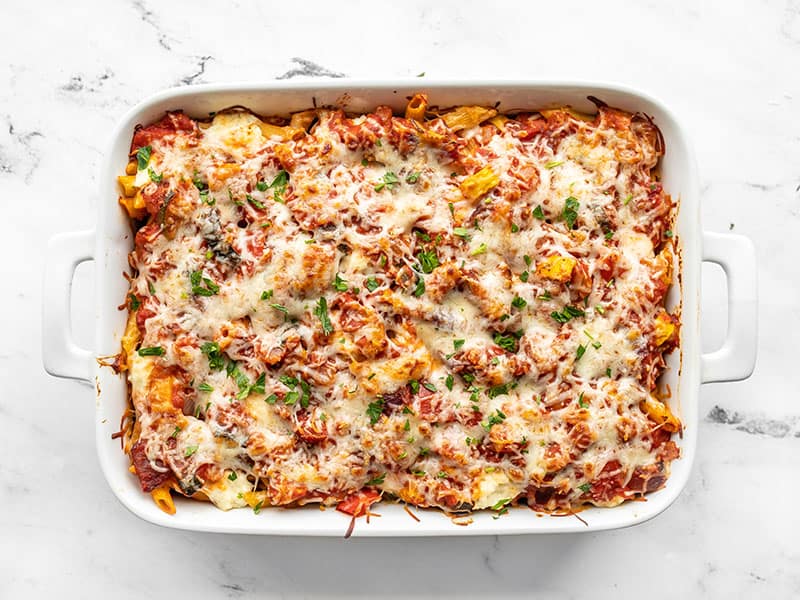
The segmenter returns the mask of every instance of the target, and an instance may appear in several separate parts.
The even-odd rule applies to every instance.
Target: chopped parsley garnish
[[[549,291],[546,291],[537,297],[539,298],[537,299],[545,301],[553,299]]]
[[[379,192],[386,188],[388,188],[390,192],[396,184],[397,186],[400,182],[400,181],[395,173],[391,171],[387,171],[381,179],[381,183],[376,184],[374,187],[375,191]]]
[[[200,348],[202,353],[208,356],[209,362],[209,368],[212,370],[221,370],[225,365],[225,360],[219,346],[216,342],[206,342]]]
[[[452,374],[448,374],[445,380],[445,386],[446,386],[448,390],[452,391],[454,382],[454,379]]]
[[[610,378],[612,377],[612,371],[610,367],[609,366],[606,370],[606,376]]]
[[[605,240],[609,240],[613,237],[614,233],[614,231],[613,230],[609,230],[604,233],[604,238]]]
[[[488,398],[494,398],[501,395],[507,395],[509,387],[507,383],[490,387],[487,391]]]
[[[275,404],[278,398],[276,394],[275,393],[272,393],[264,399],[267,404]]]
[[[579,345],[576,352],[576,361],[581,359],[581,358],[584,354],[587,348],[583,345]]]
[[[444,471],[440,471],[437,475],[436,477],[439,478],[443,479],[448,477],[448,474]]]
[[[375,486],[383,484],[385,480],[386,474],[387,473],[382,473],[382,474],[375,477],[371,479],[364,484],[367,486]]]
[[[527,301],[522,298],[518,296],[516,296],[512,301],[512,306],[516,308],[520,309],[524,308],[527,304]]]
[[[216,295],[219,291],[220,287],[210,279],[203,276],[201,271],[192,271],[190,275],[191,290],[193,295],[198,296],[207,296],[205,297]]]
[[[602,346],[601,342],[597,341],[592,342],[592,346],[596,349],[598,349],[602,347]]]
[[[374,276],[371,276],[366,279],[364,286],[371,292],[378,288],[380,284],[378,282]]]
[[[545,169],[550,169],[554,168],[563,164],[563,161],[556,160],[552,160],[545,164]]]
[[[513,233],[517,233],[519,230],[519,226],[518,226],[514,223],[512,223],[511,226],[511,232]]]
[[[184,456],[188,458],[196,453],[198,449],[198,446],[194,445],[193,446],[189,446],[185,449]]]
[[[562,212],[562,219],[566,222],[568,229],[572,229],[577,219],[578,215],[579,201],[574,197],[571,196],[566,199],[564,208]]]
[[[599,304],[594,307],[594,309],[595,311],[601,315],[603,315],[605,312],[605,308],[603,307],[604,306]]]
[[[262,211],[265,207],[263,203],[259,201],[254,198],[249,194],[246,194],[246,200],[256,208],[258,209],[262,209]]]
[[[177,438],[178,434],[180,433],[181,429],[179,426],[176,426],[173,432],[169,437],[173,439]]]
[[[516,352],[517,348],[517,342],[522,333],[523,332],[518,332],[511,335],[504,335],[500,333],[495,333],[493,337],[493,342],[508,352]]]
[[[425,292],[425,284],[423,276],[418,276],[418,278],[415,289],[413,290],[413,294],[416,298],[422,296]]]
[[[584,392],[581,392],[578,399],[578,403],[581,408],[588,408],[589,404],[584,400]]]
[[[438,391],[436,387],[433,383],[429,382],[424,382],[422,385],[428,390],[432,392],[436,392]]]
[[[545,219],[545,215],[541,206],[542,205],[538,205],[532,212],[533,217],[534,217],[540,220],[544,220]]]
[[[583,492],[586,493],[590,492],[590,491],[592,487],[590,483],[585,483],[577,487]]]
[[[277,202],[283,203],[283,194],[286,192],[289,181],[289,175],[287,171],[281,169],[278,173],[268,187],[273,190],[273,199]]]
[[[276,303],[270,303],[270,307],[283,313],[285,314],[283,315],[288,315],[288,308],[280,304]]]
[[[136,155],[137,157],[137,166],[139,171],[145,170],[148,166],[152,153],[152,149],[150,145],[139,148]]]
[[[532,265],[532,260],[530,256],[526,254],[527,255],[523,255],[523,259],[526,265],[526,266],[530,267],[531,263]]]
[[[633,194],[629,194],[624,200],[623,203],[623,205],[628,205],[633,198]]]
[[[318,301],[313,313],[318,317],[321,323],[323,333],[326,335],[330,335],[334,330],[329,317],[328,312],[327,301],[325,297],[321,297]]]
[[[148,290],[151,296],[155,295],[156,294],[156,290],[153,282],[148,281]]]
[[[265,393],[265,380],[266,374],[262,372],[250,388],[251,392],[263,394]]]
[[[464,339],[455,339],[454,338],[453,343],[454,350],[459,350],[464,345],[465,341]]]
[[[267,191],[268,188],[269,190],[269,186],[265,181],[261,180],[256,183],[256,188],[257,190],[262,192]]]
[[[491,415],[486,423],[481,423],[481,425],[486,431],[490,430],[492,426],[502,423],[506,419],[506,415],[499,409],[497,409],[494,414]]]
[[[458,236],[467,241],[471,240],[471,236],[468,229],[463,227],[455,227],[453,230],[454,235]]]
[[[487,252],[487,246],[485,243],[481,243],[477,248],[472,250],[470,254],[473,256],[484,254]]]
[[[269,300],[273,295],[273,290],[270,289],[262,292],[261,297],[260,295],[261,300]]]
[[[129,302],[131,310],[134,311],[138,310],[141,304],[141,303],[138,299],[134,294],[129,294]]]
[[[263,505],[263,500],[260,500],[253,508],[254,515],[255,514],[259,514]]]
[[[419,389],[420,385],[418,381],[414,379],[413,379],[409,381],[409,386],[411,390],[412,394],[416,395],[419,391]]]
[[[492,506],[491,509],[497,511],[501,509],[507,505],[511,500],[510,498],[503,498],[505,499],[501,499]]]
[[[425,471],[421,470],[415,470],[411,473],[415,476],[419,477],[423,477],[427,474]]]
[[[373,425],[377,423],[382,413],[384,404],[384,401],[381,397],[374,402],[370,402],[365,413],[369,416],[371,425]]]
[[[526,270],[520,274],[520,280],[523,282],[527,282],[529,278],[529,272]]]
[[[207,383],[203,382],[198,386],[198,390],[202,392],[213,392],[214,388]]]
[[[673,231],[668,229],[668,230],[665,231],[664,236],[666,238],[672,238],[674,234]]]
[[[143,357],[148,356],[163,356],[166,352],[164,348],[160,346],[153,347],[146,347],[138,349],[138,355]]]
[[[348,287],[347,281],[341,278],[337,272],[334,282],[332,283],[332,287],[339,292],[343,292],[347,291]]]
[[[236,481],[238,477],[237,473],[235,471],[231,471],[228,476],[228,480],[232,481]]]
[[[422,251],[417,254],[417,258],[424,273],[431,273],[439,264],[438,258],[435,250],[430,251]]]
[[[163,179],[163,174],[156,174],[154,170],[152,168],[148,167],[148,169],[147,169],[150,180],[156,183],[160,183]]]
[[[417,183],[419,179],[421,174],[418,172],[413,172],[409,174],[408,174],[406,178],[406,182],[409,184],[413,184]]]
[[[551,312],[551,317],[559,323],[563,324],[567,322],[573,318],[585,316],[585,312],[579,308],[568,305],[560,312],[555,311]]]

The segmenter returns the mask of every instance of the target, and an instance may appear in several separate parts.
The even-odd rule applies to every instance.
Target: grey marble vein
[[[347,76],[343,73],[334,71],[328,69],[309,60],[297,57],[291,59],[297,66],[276,77],[278,80],[290,79],[303,76],[312,77],[322,77],[341,78]]]

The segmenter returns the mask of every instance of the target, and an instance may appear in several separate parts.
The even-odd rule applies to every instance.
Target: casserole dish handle
[[[751,241],[745,236],[707,232],[703,233],[703,261],[719,264],[726,274],[728,287],[728,325],[726,337],[722,346],[718,350],[701,355],[702,383],[744,380],[749,377],[754,369],[757,350],[757,283],[755,250]]]
[[[85,231],[59,234],[50,239],[48,244],[43,286],[42,329],[42,354],[45,371],[54,376],[75,379],[87,382],[91,382],[92,362],[92,351],[78,347],[73,341],[70,323],[71,288],[75,269],[80,263],[94,259],[95,235],[94,231]]]

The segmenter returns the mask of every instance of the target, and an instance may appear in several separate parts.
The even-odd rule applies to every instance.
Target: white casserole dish
[[[580,111],[594,112],[587,96],[596,96],[612,106],[650,115],[663,133],[667,150],[661,168],[665,190],[681,202],[675,232],[682,256],[680,274],[670,292],[669,304],[682,303],[681,347],[667,360],[670,367],[663,377],[673,393],[672,406],[685,424],[684,436],[676,441],[682,451],[664,488],[647,496],[645,502],[629,502],[614,508],[590,508],[573,517],[538,516],[527,508],[518,508],[495,520],[488,511],[474,515],[470,526],[458,526],[440,511],[414,510],[422,521],[416,522],[397,504],[378,505],[382,517],[356,523],[354,536],[397,536],[550,533],[606,530],[641,523],[659,514],[675,500],[687,482],[696,448],[699,384],[748,378],[754,367],[756,348],[756,269],[753,243],[741,236],[703,232],[700,223],[699,196],[695,163],[686,135],[670,112],[661,103],[641,93],[615,85],[552,82],[438,83],[422,80],[384,83],[346,82],[340,80],[325,82],[202,85],[164,91],[138,104],[125,115],[113,133],[99,181],[97,230],[60,234],[49,241],[43,312],[43,357],[45,369],[52,375],[90,382],[96,389],[96,443],[102,471],[119,500],[136,515],[155,524],[190,530],[258,534],[343,536],[351,518],[333,510],[321,511],[315,507],[296,509],[264,509],[257,516],[247,509],[224,512],[207,503],[178,499],[176,515],[169,516],[159,510],[128,470],[129,460],[111,434],[117,430],[127,403],[125,380],[97,364],[96,357],[117,354],[127,314],[117,308],[124,300],[128,286],[122,275],[134,239],[126,215],[117,203],[117,175],[124,172],[134,125],[151,123],[168,110],[182,109],[192,117],[202,117],[229,106],[242,105],[264,115],[283,114],[316,106],[337,105],[352,111],[367,111],[385,103],[400,111],[413,92],[427,92],[432,104],[444,106],[463,104],[497,105],[500,112],[522,108],[533,109],[568,104]],[[701,355],[699,333],[700,279],[702,261],[717,262],[728,277],[729,328],[723,347],[713,353]],[[72,277],[78,263],[94,260],[96,277],[95,346],[92,350],[76,347],[69,330],[69,302]]]

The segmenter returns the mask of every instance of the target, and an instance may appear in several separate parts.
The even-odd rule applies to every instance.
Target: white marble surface
[[[223,3],[133,1],[42,2],[4,2],[0,19],[0,199],[4,224],[0,304],[0,529],[0,598],[92,598],[111,593],[115,599],[162,597],[400,597],[415,596],[580,598],[669,597],[800,597],[800,409],[797,388],[789,384],[796,372],[800,323],[798,271],[800,216],[800,2],[636,2],[520,4],[407,0],[391,12],[376,2],[339,3],[306,0],[274,6],[254,1]],[[111,126],[129,106],[160,88],[193,83],[329,75],[379,79],[423,73],[428,77],[608,79],[628,83],[661,97],[686,122],[694,140],[701,172],[705,228],[746,234],[756,242],[760,267],[760,360],[750,381],[702,387],[698,458],[690,484],[675,505],[656,520],[632,529],[601,534],[502,538],[389,540],[287,539],[198,534],[158,529],[131,516],[112,496],[99,470],[93,444],[93,395],[87,387],[46,376],[41,367],[40,330],[41,278],[45,240],[56,232],[93,227],[96,202],[95,178]],[[724,278],[710,267],[705,272],[703,311],[705,349],[719,345],[725,329]],[[74,323],[78,340],[87,344],[92,278],[88,266],[76,274]]]

